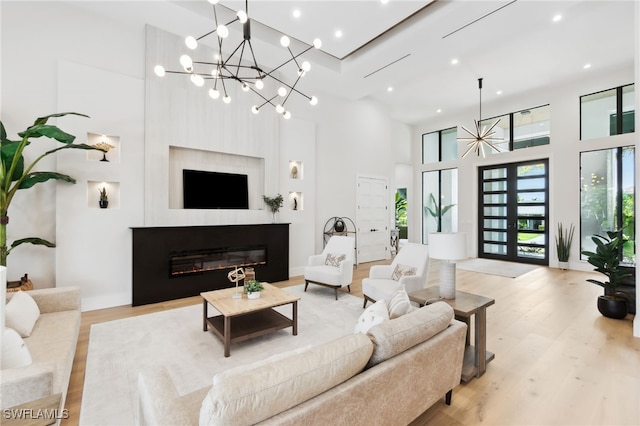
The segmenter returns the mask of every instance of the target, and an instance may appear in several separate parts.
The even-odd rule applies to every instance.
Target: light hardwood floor
[[[603,318],[596,309],[596,297],[601,293],[600,288],[584,280],[597,274],[541,267],[534,271],[514,279],[466,271],[457,269],[457,289],[495,298],[496,303],[487,310],[487,348],[496,354],[495,360],[490,363],[485,374],[455,388],[451,406],[446,406],[443,401],[437,403],[415,420],[411,425],[503,425],[524,424],[549,425],[640,425],[640,339],[632,337],[632,315],[623,321]],[[62,426],[78,425],[90,329],[92,324],[200,303],[199,296],[174,301],[138,307],[125,306],[83,313],[81,328],[66,403],[70,416]],[[373,264],[360,264],[355,271],[352,295],[362,297],[361,282]],[[429,285],[437,285],[439,277],[438,261],[431,261]],[[286,282],[276,283],[282,287],[303,284],[303,277],[293,277]],[[333,296],[332,290],[327,289],[328,304]]]

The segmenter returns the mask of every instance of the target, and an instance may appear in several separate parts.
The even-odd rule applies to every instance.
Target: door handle
[[[377,229],[373,228],[369,230],[372,232],[375,232],[379,230]]]

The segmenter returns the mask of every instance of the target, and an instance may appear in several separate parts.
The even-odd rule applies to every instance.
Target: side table
[[[410,300],[419,304],[422,306],[428,304],[441,301],[449,304],[454,310],[455,318],[467,324],[467,344],[465,350],[464,360],[462,372],[462,381],[467,382],[473,377],[479,377],[483,375],[486,370],[486,365],[495,358],[495,354],[486,350],[486,308],[495,303],[494,299],[466,292],[456,291],[456,295],[455,299],[446,299],[440,298],[439,287],[435,286],[409,293]],[[470,323],[472,315],[474,318],[474,344],[471,346],[470,337]]]

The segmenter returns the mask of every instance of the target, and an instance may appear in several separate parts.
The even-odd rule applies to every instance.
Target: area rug
[[[537,269],[539,266],[513,262],[501,261],[491,259],[473,258],[456,264],[458,269],[506,277],[515,278]]]
[[[315,346],[353,332],[356,321],[363,311],[361,298],[341,293],[335,301],[333,290],[311,285],[305,294],[302,285],[284,289],[302,298],[298,303],[298,335],[293,337],[291,328],[242,342],[232,343],[230,358],[223,357],[223,343],[210,332],[202,332],[202,304],[104,323],[95,324],[91,328],[79,425],[135,425],[138,371],[143,367],[163,366],[168,369],[179,394],[183,395],[210,385],[214,374],[235,366],[256,361],[277,353],[307,346]],[[276,308],[287,316],[291,315],[291,305]],[[214,311],[209,306],[209,316]]]

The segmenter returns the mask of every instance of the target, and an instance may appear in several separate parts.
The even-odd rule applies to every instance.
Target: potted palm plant
[[[588,279],[587,281],[605,288],[605,294],[598,297],[598,309],[602,315],[610,318],[619,319],[625,318],[628,312],[626,295],[618,291],[618,287],[621,283],[622,279],[630,275],[630,272],[620,265],[620,260],[621,254],[625,241],[622,235],[621,231],[607,231],[607,236],[594,235],[592,239],[596,246],[595,252],[585,250],[581,253],[587,257],[589,263],[595,267],[595,271],[603,274],[607,279],[607,281],[601,281],[593,279]]]
[[[9,140],[4,125],[0,120],[0,152],[1,156],[0,169],[0,265],[6,266],[7,256],[18,245],[25,243],[55,247],[55,244],[44,239],[36,237],[23,238],[13,241],[10,247],[7,247],[7,226],[9,222],[8,211],[11,202],[18,191],[30,188],[37,184],[52,180],[59,180],[71,183],[76,183],[75,179],[65,174],[47,171],[34,171],[35,166],[44,158],[65,149],[104,150],[87,144],[74,144],[75,137],[48,123],[48,119],[72,115],[87,117],[86,115],[72,112],[54,114],[38,118],[32,125],[22,132],[18,133],[20,140]],[[62,145],[48,150],[38,156],[28,165],[23,154],[25,148],[31,144],[33,139],[44,137],[59,141]]]
[[[574,233],[574,228],[573,224],[567,229],[563,227],[562,223],[558,223],[558,231],[555,238],[556,242],[557,253],[559,264],[559,268],[564,270],[568,269],[568,263],[570,255],[570,250]]]

